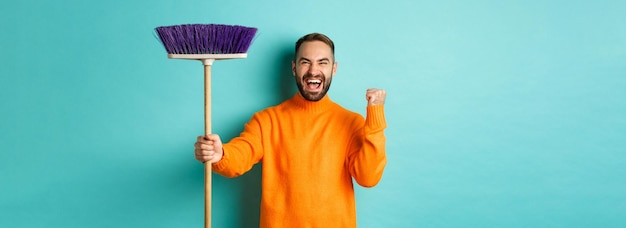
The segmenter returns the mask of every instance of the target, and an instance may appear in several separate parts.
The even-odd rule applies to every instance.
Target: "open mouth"
[[[322,80],[320,79],[305,79],[306,87],[310,90],[317,91],[315,90],[320,90],[322,87]]]

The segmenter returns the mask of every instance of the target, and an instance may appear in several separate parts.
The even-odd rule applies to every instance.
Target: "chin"
[[[324,86],[321,91],[313,93],[312,93],[305,91],[304,87],[301,83],[297,83],[297,86],[300,94],[305,100],[312,101],[318,101],[324,98],[326,95],[330,87],[330,83],[323,85]]]
[[[302,97],[309,101],[318,101],[325,97],[327,91],[322,91],[312,94],[314,93],[303,92],[299,93],[303,96]]]

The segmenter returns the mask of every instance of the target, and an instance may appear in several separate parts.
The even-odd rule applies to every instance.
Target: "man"
[[[334,43],[326,35],[314,33],[304,36],[296,42],[295,57],[292,63],[292,70],[299,92],[291,98],[278,105],[255,113],[240,135],[224,145],[218,135],[199,136],[194,146],[196,159],[202,162],[212,162],[213,171],[227,177],[236,177],[250,170],[255,163],[262,162],[262,193],[260,227],[356,227],[356,211],[352,178],[361,186],[374,187],[381,178],[386,163],[384,130],[386,126],[383,107],[386,95],[385,90],[375,89],[367,89],[366,94],[367,106],[365,119],[360,115],[345,109],[332,101],[326,94],[339,64],[334,60]]]

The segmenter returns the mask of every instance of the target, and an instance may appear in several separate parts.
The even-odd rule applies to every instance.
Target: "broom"
[[[247,57],[247,51],[257,31],[257,28],[247,27],[235,25],[211,24],[183,24],[185,25],[160,26],[155,29],[161,42],[165,48],[168,54],[168,58],[177,59],[200,60],[204,66],[204,90],[205,110],[204,114],[205,126],[205,135],[211,134],[211,66],[215,60],[234,59]],[[205,227],[211,227],[211,176],[212,172],[210,162],[205,162],[204,166],[205,188]]]

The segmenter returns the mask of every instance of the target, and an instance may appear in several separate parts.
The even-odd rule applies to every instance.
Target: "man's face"
[[[309,41],[301,44],[298,53],[296,53],[295,59],[292,63],[292,71],[295,76],[296,83],[301,95],[307,100],[312,101],[318,101],[325,96],[330,87],[331,81],[336,71],[337,65],[334,59],[330,46],[320,41]]]

